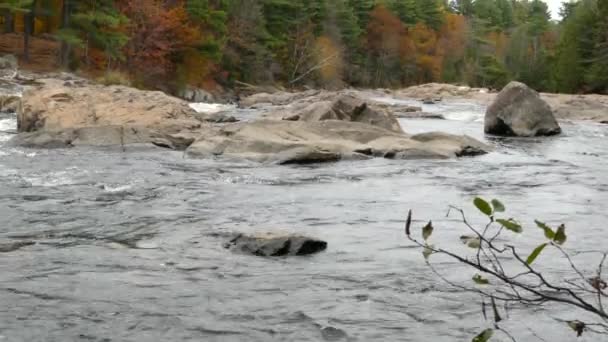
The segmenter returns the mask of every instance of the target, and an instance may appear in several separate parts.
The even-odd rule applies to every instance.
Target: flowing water
[[[461,249],[458,236],[466,231],[455,217],[444,216],[450,204],[464,208],[476,225],[484,222],[470,204],[475,195],[502,199],[510,214],[526,223],[526,233],[515,241],[527,252],[543,237],[531,224],[534,218],[569,226],[569,251],[605,249],[608,193],[608,126],[589,123],[563,123],[564,135],[550,139],[488,140],[482,134],[483,107],[465,102],[452,102],[423,109],[443,113],[449,120],[401,120],[404,129],[412,133],[436,130],[469,134],[495,146],[495,151],[485,156],[455,160],[422,160],[410,161],[378,159],[309,166],[275,166],[224,160],[192,160],[177,152],[148,149],[88,149],[36,150],[7,147],[6,142],[15,131],[15,117],[4,113],[0,117],[0,245],[19,244],[22,248],[0,253],[0,341],[467,341],[486,325],[480,311],[479,298],[447,287],[430,271],[420,253],[403,237],[403,223],[408,209],[413,209],[416,227],[433,218],[436,228],[433,244]],[[328,251],[311,257],[263,258],[233,254],[221,247],[230,233],[276,231],[304,233],[328,241]],[[522,341],[531,341],[535,332],[551,341],[573,341],[575,336],[546,309],[514,308],[506,326]],[[473,274],[451,261],[431,257],[439,271],[454,279],[468,280]],[[555,277],[567,277],[562,263],[550,253],[539,259]],[[596,268],[596,256],[583,254],[575,259],[585,270]],[[570,310],[556,316],[569,319]],[[590,336],[579,340],[598,341]],[[235,114],[251,116],[251,111]]]

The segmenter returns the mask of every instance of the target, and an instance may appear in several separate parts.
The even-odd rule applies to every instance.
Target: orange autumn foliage
[[[315,41],[316,61],[315,61],[320,68],[318,72],[322,82],[325,84],[340,82],[342,78],[343,63],[341,50],[335,42],[329,36],[321,36]]]
[[[439,31],[440,41],[443,51],[445,51],[447,57],[451,57],[455,59],[460,58],[464,56],[466,43],[467,43],[467,24],[466,19],[464,16],[451,13],[447,13],[444,18],[444,23]]]
[[[437,33],[427,26],[422,23],[418,23],[409,32],[416,50],[416,63],[418,68],[417,77],[417,82],[432,82],[440,79],[443,64],[444,52],[440,45],[438,44]]]
[[[398,54],[400,46],[401,37],[405,32],[405,27],[398,17],[395,16],[392,12],[382,5],[379,5],[374,8],[370,14],[370,20],[367,29],[367,45],[371,52],[377,55],[388,54]]]
[[[126,47],[125,52],[128,67],[139,79],[149,81],[153,80],[160,81],[168,79],[176,70],[176,57],[185,53],[189,50],[194,48],[201,39],[201,33],[199,29],[188,22],[188,14],[182,6],[166,6],[163,1],[155,0],[131,0],[120,3],[120,11],[130,18],[129,25],[127,29],[130,40]]]

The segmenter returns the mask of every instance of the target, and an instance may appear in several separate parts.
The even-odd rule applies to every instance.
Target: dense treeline
[[[393,87],[428,82],[455,82],[497,88],[515,78],[540,90],[566,92],[608,92],[608,0],[583,0],[563,4],[560,22],[552,21],[546,3],[537,0],[344,0],[0,0],[4,32],[23,31],[25,43],[23,58],[28,58],[28,38],[33,34],[49,33],[63,44],[58,58],[63,66],[70,69],[120,71],[141,86],[154,87],[162,84],[176,90],[187,85],[207,87],[217,83],[230,87],[236,81],[255,84],[276,83],[298,86],[340,87],[346,85],[373,87]]]

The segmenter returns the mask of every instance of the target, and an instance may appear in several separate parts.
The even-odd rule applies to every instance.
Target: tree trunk
[[[31,32],[31,28],[30,23],[32,17],[32,13],[29,13],[25,15],[24,20],[24,46],[23,55],[24,61],[29,62],[30,58],[29,57],[29,44]]]
[[[35,14],[37,2],[38,1],[34,0],[31,6],[30,11],[25,14],[24,19],[24,50],[23,52],[25,61],[28,62],[30,61],[29,51],[29,47],[30,37],[34,32],[34,23],[36,12]]]
[[[61,65],[65,68],[67,68],[69,64],[70,48],[69,44],[65,41],[62,41],[61,46],[61,52],[60,59]],[[66,29],[69,27],[70,5],[70,0],[64,0],[62,10],[62,26],[61,24],[62,29]]]
[[[4,15],[4,33],[13,33],[14,31],[14,19],[13,15],[10,10],[6,9]]]

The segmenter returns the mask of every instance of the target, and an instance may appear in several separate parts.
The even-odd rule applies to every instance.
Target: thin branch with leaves
[[[497,333],[501,333],[511,340],[516,341],[513,335],[501,327],[500,323],[503,319],[500,313],[503,306],[506,311],[509,305],[514,303],[529,306],[539,306],[551,303],[563,305],[591,314],[593,320],[584,322],[580,320],[561,321],[569,326],[578,337],[586,333],[608,335],[608,314],[605,309],[604,299],[608,296],[606,292],[608,285],[603,278],[603,270],[608,256],[608,252],[602,252],[598,266],[592,273],[586,272],[576,265],[572,257],[563,247],[567,241],[566,228],[563,224],[554,229],[542,221],[535,221],[535,226],[542,230],[546,240],[524,257],[517,247],[509,243],[507,232],[520,235],[524,232],[523,225],[513,218],[503,218],[505,206],[498,200],[487,201],[478,197],[472,202],[478,210],[488,218],[488,223],[481,229],[474,227],[467,218],[463,210],[452,206],[448,212],[447,217],[456,212],[469,234],[460,236],[460,241],[476,253],[469,255],[462,254],[430,244],[430,239],[435,229],[431,220],[421,230],[421,240],[412,235],[412,210],[409,211],[405,225],[405,234],[409,240],[422,249],[422,253],[429,267],[441,280],[458,289],[480,295],[482,299],[482,311],[485,318],[492,317],[493,328],[484,330],[473,338],[473,342],[487,342]],[[565,258],[574,277],[559,281],[552,280],[536,266],[535,261],[547,248],[554,248]],[[434,254],[443,255],[455,260],[476,272],[472,277],[470,282],[461,283],[450,280],[435,268],[429,258]],[[488,307],[492,309],[492,315],[487,314]],[[506,268],[505,262],[510,262]]]

